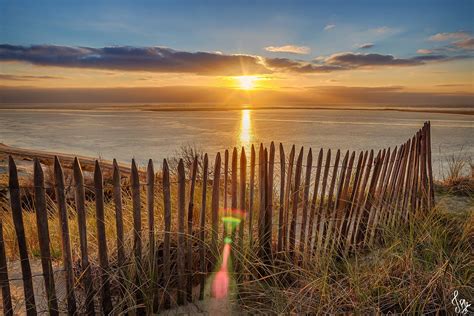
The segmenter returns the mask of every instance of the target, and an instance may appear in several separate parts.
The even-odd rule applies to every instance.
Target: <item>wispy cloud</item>
[[[466,39],[471,37],[469,32],[460,31],[458,32],[448,32],[438,33],[433,35],[428,38],[431,41],[449,41],[453,40]]]
[[[429,54],[433,53],[433,50],[427,49],[418,49],[417,52],[419,54]]]
[[[42,76],[30,75],[24,75],[4,74],[0,74],[0,80],[13,81],[28,81],[41,80],[46,79],[44,80],[55,79],[65,79],[62,77],[44,75]]]
[[[335,28],[337,26],[334,24],[329,24],[325,26],[324,29],[326,31],[328,31]]]
[[[272,52],[284,53],[301,54],[309,54],[310,52],[310,48],[306,46],[286,45],[282,46],[270,46],[263,48],[267,51]]]
[[[360,49],[369,49],[374,47],[374,44],[372,43],[364,43],[366,44],[362,44],[357,47]]]
[[[396,29],[386,26],[382,26],[380,27],[374,28],[369,31],[371,31],[377,34],[385,34],[396,33],[397,31]]]
[[[433,35],[428,38],[428,40],[436,42],[449,42],[449,43],[441,47],[436,48],[432,50],[439,52],[452,51],[474,51],[474,38],[471,33],[463,31],[457,32],[450,32],[438,33]]]

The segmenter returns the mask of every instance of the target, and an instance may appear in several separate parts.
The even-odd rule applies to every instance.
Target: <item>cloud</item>
[[[0,46],[0,61],[13,61],[28,62],[36,65],[49,66],[101,69],[131,71],[142,71],[172,73],[193,73],[203,75],[228,75],[261,74],[270,72],[262,64],[261,57],[248,55],[228,55],[205,52],[184,52],[162,47],[141,47],[119,46],[99,48],[46,45],[20,46],[4,44]]]
[[[98,48],[44,45],[24,46],[5,45],[0,45],[0,62],[25,62],[41,66],[48,66],[95,69],[118,71],[141,71],[157,73],[189,73],[201,75],[234,76],[245,74],[265,74],[282,72],[303,73],[323,73],[356,69],[361,68],[372,68],[390,66],[416,66],[434,62],[443,62],[473,57],[467,54],[455,56],[449,56],[442,54],[435,54],[418,56],[407,58],[398,58],[392,55],[386,55],[374,53],[368,54],[349,52],[338,53],[325,57],[316,58],[311,61],[307,61],[285,58],[266,58],[261,56],[220,54],[205,52],[188,52],[159,47],[140,47],[122,46]]]
[[[383,27],[379,27],[372,29],[371,30],[371,31],[377,34],[384,34],[395,33],[397,30],[394,29],[386,26],[381,26]]]
[[[464,50],[474,50],[474,38],[472,37],[470,38],[469,38],[452,43],[453,46]]]
[[[420,62],[412,58],[408,59],[403,59],[397,58],[391,55],[385,55],[373,53],[371,54],[363,54],[349,52],[334,54],[328,57],[325,61],[327,64],[338,65],[343,67],[352,68],[356,68],[368,66],[407,66],[419,64]]]
[[[51,76],[43,75],[45,76],[27,75],[22,75],[4,74],[0,74],[0,80],[13,81],[30,81],[46,79],[64,79],[63,77]]]
[[[453,40],[466,39],[470,37],[470,33],[462,31],[458,31],[460,32],[448,32],[438,33],[427,38],[431,41],[448,41]]]
[[[310,48],[305,46],[285,45],[283,46],[270,46],[263,48],[267,51],[272,52],[284,53],[301,54],[309,54],[310,52]]]
[[[328,31],[335,28],[337,26],[334,24],[329,24],[325,26],[324,29],[326,31]]]
[[[433,53],[433,50],[425,49],[418,49],[417,52],[419,54],[429,54]]]
[[[471,33],[463,31],[453,32],[438,33],[427,38],[431,41],[442,42],[450,42],[447,45],[433,49],[435,51],[439,52],[462,51],[474,51],[474,38]]]
[[[362,44],[357,47],[360,49],[369,49],[374,47],[374,44],[372,43],[364,43],[366,44]]]

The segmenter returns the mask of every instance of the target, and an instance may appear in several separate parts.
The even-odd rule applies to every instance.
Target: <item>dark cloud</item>
[[[362,44],[357,47],[360,49],[369,49],[374,47],[374,44],[372,43],[364,43],[366,44]]]
[[[306,73],[323,73],[369,67],[400,66],[415,66],[433,62],[440,62],[473,57],[469,55],[458,56],[436,55],[417,56],[409,58],[398,58],[393,56],[374,53],[367,54],[348,52],[334,54],[326,58],[312,61],[306,61],[284,58],[267,58],[249,55],[227,55],[219,53],[178,51],[169,48],[157,47],[142,47],[120,46],[99,48],[44,45],[23,46],[3,44],[0,48],[0,61],[28,62],[36,65],[49,66],[83,68],[125,71],[142,71],[166,73],[190,73],[202,75],[226,75],[263,74],[279,72]],[[463,43],[459,45],[469,46],[473,43]]]
[[[0,74],[0,80],[13,81],[27,81],[47,79],[64,79],[63,77],[51,76],[43,75],[45,76],[25,75],[20,75],[4,74]]]
[[[99,48],[59,46],[49,45],[17,46],[4,44],[0,46],[0,61],[19,61],[28,62],[36,65],[117,70],[161,72],[170,73],[192,73],[204,75],[235,75],[265,73],[270,72],[261,63],[261,58],[248,55],[227,55],[204,52],[191,52],[177,51],[169,48],[157,47],[132,47],[128,46]]]

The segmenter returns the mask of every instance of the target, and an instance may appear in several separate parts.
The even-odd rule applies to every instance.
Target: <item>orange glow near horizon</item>
[[[254,76],[239,76],[234,78],[236,79],[236,80],[240,89],[245,90],[250,90],[254,89],[256,85],[256,81],[258,80],[258,77]]]

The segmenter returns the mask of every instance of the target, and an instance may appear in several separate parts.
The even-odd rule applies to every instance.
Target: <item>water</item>
[[[462,156],[469,158],[474,156],[474,118],[468,115],[387,111],[307,110],[249,110],[227,111],[178,111],[160,112],[133,110],[86,110],[76,111],[57,109],[44,110],[32,109],[19,109],[13,110],[1,109],[0,114],[0,142],[13,146],[91,156],[99,156],[105,159],[116,158],[120,161],[127,162],[133,157],[143,166],[149,157],[160,164],[163,158],[174,156],[181,146],[190,145],[195,146],[209,153],[213,157],[216,152],[235,146],[243,146],[248,150],[251,144],[281,142],[288,148],[292,144],[300,145],[317,149],[322,148],[359,150],[378,149],[398,145],[410,138],[422,125],[425,120],[430,120],[432,125],[432,144],[435,177],[439,177],[446,169],[446,160],[453,155]]]

